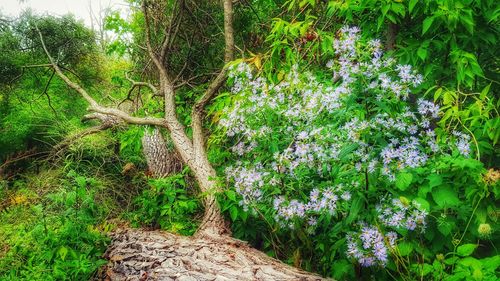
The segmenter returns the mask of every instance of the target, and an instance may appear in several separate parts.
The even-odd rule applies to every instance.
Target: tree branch
[[[144,86],[150,88],[153,93],[156,94],[158,93],[158,89],[152,84],[147,82],[136,81],[130,78],[127,71],[126,73],[125,71],[125,77],[128,81],[132,83],[132,87],[137,86]]]
[[[168,27],[169,28],[165,30],[165,37],[163,41],[160,53],[160,60],[163,62],[165,59],[167,51],[171,49],[172,45],[175,40],[176,35],[179,29],[183,14],[182,15],[181,5],[183,5],[183,1],[184,0],[176,1],[177,5],[175,9],[175,6],[170,19],[170,23]],[[177,8],[177,12],[176,13],[176,8]]]
[[[42,46],[50,62],[50,64],[55,71],[59,78],[63,80],[68,86],[78,92],[90,105],[89,110],[100,113],[114,116],[120,118],[126,122],[131,124],[144,125],[150,125],[165,126],[165,122],[163,119],[150,117],[135,117],[128,114],[120,110],[113,108],[106,107],[102,106],[89,95],[86,90],[76,83],[71,80],[63,73],[50,54],[44,42],[42,34],[36,25],[34,26],[38,31]]]
[[[93,134],[95,134],[110,128],[114,126],[113,124],[107,123],[102,123],[102,124],[92,127],[88,128],[77,133],[76,134],[65,139],[61,142],[53,147],[52,151],[50,154],[49,158],[57,157],[58,156],[68,147],[76,141],[79,140],[84,137]]]
[[[203,109],[213,98],[217,93],[219,89],[224,83],[226,80],[226,74],[227,70],[225,65],[221,71],[208,87],[202,97],[194,104],[192,111],[193,142],[195,150],[201,153],[205,153],[204,142],[204,138],[202,130],[203,124]],[[234,59],[234,41],[233,18],[232,0],[224,0],[224,28],[225,46],[224,59],[226,64]]]
[[[151,32],[149,19],[149,15],[148,11],[147,4],[148,1],[143,1],[142,5],[142,9],[144,14],[145,20],[145,33],[146,45],[148,52],[149,55],[151,59],[157,68],[160,74],[160,83],[169,83],[169,76],[166,68],[155,53],[151,45]]]

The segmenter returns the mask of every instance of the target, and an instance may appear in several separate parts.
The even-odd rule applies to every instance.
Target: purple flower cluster
[[[396,234],[392,232],[384,236],[378,228],[374,226],[363,225],[360,232],[355,232],[347,234],[347,251],[346,253],[348,257],[357,261],[362,267],[379,266],[385,266],[388,260],[389,247],[391,248],[395,246],[395,242],[397,238]]]
[[[340,200],[347,201],[351,200],[351,195],[349,191],[344,190],[343,186],[338,186],[336,187],[332,187],[321,190],[319,189],[315,189],[311,191],[307,202],[301,202],[295,199],[289,200],[291,201],[286,200],[284,196],[279,196],[274,199],[273,203],[276,214],[275,219],[283,225],[286,226],[293,227],[292,220],[297,219],[303,220],[307,219],[309,225],[314,226],[317,221],[313,216],[319,214],[326,213],[333,215],[335,214]]]
[[[235,189],[242,197],[241,205],[247,210],[249,206],[256,202],[261,201],[263,197],[263,193],[262,188],[264,186],[266,177],[268,177],[269,173],[262,170],[262,166],[258,165],[258,166],[252,169],[246,168],[242,166],[232,167],[227,167],[225,171],[227,179],[233,181]]]
[[[397,229],[406,229],[412,231],[417,230],[424,231],[426,226],[426,218],[429,213],[425,210],[415,201],[411,202],[406,197],[401,197],[397,199],[387,200],[383,200],[381,204],[376,209],[378,214],[378,218],[385,226]]]
[[[395,68],[399,71],[398,75],[401,80],[401,82],[406,83],[410,83],[414,85],[412,86],[417,86],[421,84],[423,81],[423,76],[412,69],[410,65],[399,65]]]
[[[233,153],[235,153],[240,156],[250,152],[258,146],[256,145],[258,145],[256,141],[251,141],[250,144],[246,145],[244,142],[240,142],[232,147],[231,149]]]
[[[422,115],[424,116],[429,115],[433,117],[431,118],[438,118],[439,110],[439,106],[430,101],[428,101],[423,99],[419,99],[417,102],[418,108],[418,112]]]
[[[455,145],[460,153],[464,156],[469,156],[470,152],[470,136],[463,133],[462,132],[454,131],[453,134],[456,138],[455,143]]]
[[[327,143],[312,138],[314,137],[314,132],[305,139],[301,139],[307,132],[301,131],[294,142],[287,148],[281,152],[274,155],[274,158],[279,166],[285,168],[289,175],[294,176],[295,169],[302,165],[312,169],[320,169],[323,163],[327,163],[333,159],[337,159],[340,148],[338,144],[332,143]]]
[[[391,170],[391,164],[396,166],[399,171],[408,167],[415,168],[424,165],[428,159],[428,155],[424,153],[419,147],[420,143],[416,137],[407,137],[399,142],[399,140],[390,143],[384,148],[382,150],[380,154],[382,159],[383,165],[382,174],[387,175],[392,181],[394,178],[394,173],[392,168]]]
[[[343,57],[355,57],[357,53],[357,49],[356,49],[360,36],[360,32],[361,30],[357,27],[352,27],[346,26],[340,29],[340,35],[341,33],[340,39],[334,41],[333,46],[334,50],[337,55],[341,55]]]

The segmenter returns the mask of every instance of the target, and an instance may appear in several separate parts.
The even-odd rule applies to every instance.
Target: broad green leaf
[[[439,222],[437,227],[439,232],[445,236],[448,236],[454,228],[455,224],[451,222],[443,221],[444,222]]]
[[[485,269],[490,269],[488,270],[495,271],[499,266],[500,268],[500,255],[495,255],[495,256],[488,258],[486,258],[482,259],[482,265],[483,265]]]
[[[427,178],[429,181],[429,186],[432,188],[438,186],[442,184],[443,180],[442,176],[438,174],[432,174],[427,177]]]
[[[481,269],[482,267],[482,262],[479,260],[473,257],[465,257],[458,261],[459,264],[475,269]]]
[[[230,190],[226,191],[226,194],[229,199],[233,201],[236,201],[236,194],[233,190]]]
[[[460,199],[459,201],[458,195],[455,190],[448,186],[441,186],[438,188],[434,189],[432,193],[431,193],[434,200],[441,208],[448,207],[452,207],[456,206],[460,204]]]
[[[422,28],[422,35],[426,33],[431,26],[435,18],[434,16],[430,16],[432,17],[428,17],[423,21]]]
[[[415,198],[413,201],[419,205],[420,205],[420,208],[429,212],[430,210],[430,205],[428,201],[422,198]]]
[[[429,264],[425,263],[422,266],[421,270],[421,274],[422,276],[426,276],[428,274],[433,271],[433,267]]]
[[[420,47],[419,49],[418,47],[417,54],[422,61],[424,61],[427,57],[427,53],[428,53],[426,48],[424,47]]]
[[[413,250],[414,248],[412,243],[408,242],[402,242],[397,245],[397,246],[399,253],[402,256],[406,256],[410,254]]]
[[[234,221],[237,219],[238,215],[238,208],[236,206],[232,206],[229,210],[230,212],[230,216],[233,222]]]
[[[395,183],[397,188],[404,191],[405,190],[411,185],[413,179],[413,175],[411,173],[407,173],[403,172],[398,174],[397,174]]]
[[[477,245],[475,244],[466,244],[459,246],[457,249],[457,254],[461,256],[470,256],[474,251],[477,247]]]

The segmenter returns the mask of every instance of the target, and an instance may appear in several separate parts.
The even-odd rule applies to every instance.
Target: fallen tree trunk
[[[150,231],[135,229],[124,229],[112,234],[113,240],[105,255],[110,262],[102,269],[98,280],[118,281],[127,280],[264,280],[326,280],[320,276],[300,270],[276,260],[249,246],[245,242],[223,235],[210,236],[202,235],[187,237],[160,231]]]

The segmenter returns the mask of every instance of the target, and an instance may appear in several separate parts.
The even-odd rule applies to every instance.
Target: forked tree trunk
[[[119,109],[102,106],[79,85],[75,83],[64,74],[50,55],[40,34],[41,43],[57,75],[70,87],[79,93],[89,104],[90,111],[118,118],[126,123],[162,127],[168,130],[176,151],[183,163],[189,167],[197,182],[204,200],[205,212],[199,228],[193,237],[184,237],[159,231],[149,232],[145,230],[126,230],[113,234],[113,240],[106,254],[109,261],[101,278],[105,280],[313,280],[324,280],[317,275],[308,273],[280,262],[248,246],[244,242],[231,238],[216,200],[215,193],[222,189],[217,182],[216,172],[208,159],[205,149],[205,139],[203,131],[203,110],[225,82],[226,72],[225,67],[208,87],[203,95],[193,106],[191,120],[192,138],[188,137],[185,128],[176,116],[175,91],[174,83],[163,61],[170,38],[167,33],[159,55],[151,45],[147,1],[143,1],[142,5],[145,21],[145,41],[149,55],[158,70],[160,86],[158,93],[164,97],[165,112],[163,118],[133,116]],[[225,62],[233,61],[234,47],[234,39],[232,23],[233,11],[232,6],[233,0],[223,0],[224,12]]]
[[[158,178],[164,177],[181,171],[182,165],[180,162],[175,151],[170,151],[164,138],[159,128],[154,128],[153,131],[146,129],[141,140],[143,149],[143,153],[146,159],[149,171],[153,177]]]

